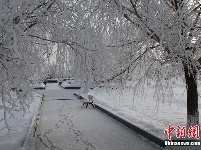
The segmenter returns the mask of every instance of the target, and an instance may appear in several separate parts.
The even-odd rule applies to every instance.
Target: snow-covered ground
[[[43,108],[40,115],[40,122],[38,128],[36,141],[35,148],[37,150],[132,150],[158,150],[163,149],[149,141],[141,137],[124,126],[91,106],[86,109],[82,104],[84,103],[78,99],[73,93],[79,91],[74,89],[64,89],[54,83],[46,85],[46,90],[41,90],[44,94]]]
[[[22,111],[17,111],[13,112],[14,114],[14,118],[8,118],[8,122],[9,126],[11,129],[8,135],[8,131],[7,128],[4,129],[0,131],[0,150],[14,150],[19,147],[22,147],[27,134],[33,117],[40,102],[42,95],[37,93],[34,93],[33,96],[34,97],[32,103],[30,104],[29,113],[28,111],[25,115]],[[6,122],[2,121],[0,123],[0,129],[4,127]],[[0,121],[3,117],[3,110],[0,110]],[[15,93],[10,93],[13,94]]]
[[[175,98],[171,99],[171,103],[168,100],[164,103],[157,103],[153,98],[154,93],[153,92],[154,86],[152,85],[146,86],[145,91],[145,96],[141,97],[135,97],[134,99],[132,88],[133,87],[120,90],[114,86],[111,86],[111,88],[95,88],[88,93],[94,95],[96,99],[93,101],[96,103],[107,109],[117,115],[123,118],[147,131],[165,140],[168,136],[164,134],[164,131],[168,126],[170,124],[176,127],[177,125],[182,126],[186,126],[186,94],[185,85],[177,82],[173,85],[173,90],[175,94]],[[23,146],[24,139],[27,133],[33,116],[38,105],[40,101],[41,95],[35,93],[35,97],[29,109],[31,113],[28,113],[23,116],[23,112],[15,112],[15,118],[9,118],[9,124],[12,129],[10,132],[10,138],[9,138],[7,130],[5,129],[0,132],[0,150],[13,150],[17,147]],[[74,96],[70,94],[65,90],[60,87],[56,84],[51,84],[53,85],[47,88],[49,89],[40,91],[47,95],[44,100],[48,102],[55,99],[66,100],[74,99]],[[201,113],[201,103],[199,99],[199,110]],[[4,124],[3,120],[0,124],[0,128],[2,128]],[[3,116],[3,112],[0,111],[0,120]],[[199,94],[201,91],[201,86],[199,86]],[[75,92],[73,89],[71,93]],[[62,100],[58,102],[63,102]],[[70,102],[69,100],[65,102]]]
[[[96,96],[94,102],[100,105],[106,109],[123,118],[130,122],[162,139],[167,139],[167,135],[164,134],[164,129],[168,129],[167,128],[169,124],[175,127],[180,126],[186,126],[187,109],[186,98],[186,94],[185,85],[178,82],[173,84],[174,98],[168,99],[166,96],[166,100],[164,103],[156,101],[154,98],[154,94],[153,89],[154,89],[154,85],[145,86],[145,96],[139,95],[141,96],[134,97],[132,88],[126,88],[122,90],[118,90],[114,85],[109,88],[105,88],[103,87],[90,90],[89,94]],[[199,98],[199,112],[201,112],[201,103]],[[172,137],[174,137],[176,133],[171,133]],[[199,85],[199,92],[201,92],[201,88]]]

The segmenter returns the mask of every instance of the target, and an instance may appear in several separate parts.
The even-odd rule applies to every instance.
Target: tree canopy
[[[200,70],[201,16],[201,5],[200,1],[194,0],[87,0],[83,1],[79,0],[17,0],[13,1],[7,0],[0,1],[0,9],[1,13],[0,20],[0,78],[2,102],[0,109],[4,109],[6,113],[11,113],[17,102],[21,105],[28,105],[26,97],[32,88],[30,83],[34,81],[43,71],[43,67],[54,51],[56,54],[56,64],[60,72],[67,71],[77,78],[86,81],[85,88],[87,90],[94,84],[115,82],[123,85],[125,81],[133,79],[138,81],[142,84],[148,79],[154,79],[158,88],[158,94],[163,95],[164,85],[169,83],[163,81],[170,79],[174,76],[179,76],[185,80],[187,88],[188,118],[192,122],[192,116],[198,118],[198,107],[197,76]],[[14,101],[9,95],[11,88],[16,88],[20,101]],[[194,124],[198,123],[198,119]]]

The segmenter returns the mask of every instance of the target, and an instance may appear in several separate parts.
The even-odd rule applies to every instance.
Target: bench
[[[93,107],[95,107],[93,103],[93,96],[92,95],[88,95],[88,99],[83,99],[83,105],[86,105],[86,109],[90,103]]]

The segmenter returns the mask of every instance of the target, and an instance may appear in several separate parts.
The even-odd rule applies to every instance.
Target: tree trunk
[[[192,69],[193,70],[188,70],[190,69],[186,66],[184,66],[185,76],[186,81],[187,97],[187,127],[191,126],[189,125],[196,126],[194,125],[199,125],[199,119],[198,102],[198,98],[197,83],[196,70]]]

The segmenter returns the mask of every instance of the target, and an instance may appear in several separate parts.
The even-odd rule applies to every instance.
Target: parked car
[[[81,88],[81,84],[77,82],[76,82],[74,78],[66,78],[64,79],[63,80],[61,84],[60,83],[61,87],[62,87],[66,89],[80,89]]]
[[[40,83],[35,83],[33,87],[35,89],[45,89],[46,85],[42,82],[38,82]]]

